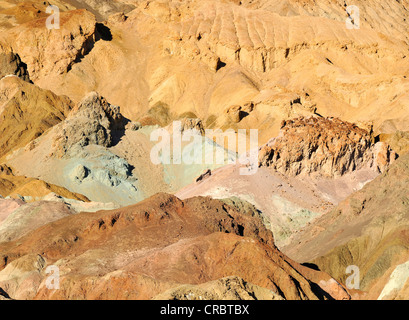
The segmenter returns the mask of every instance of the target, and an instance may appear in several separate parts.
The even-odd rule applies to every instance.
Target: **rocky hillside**
[[[407,186],[409,175],[409,153],[401,157],[387,170],[383,174],[343,201],[334,209],[294,236],[290,245],[282,249],[289,256],[299,261],[310,261],[318,265],[320,269],[328,272],[341,282],[347,277],[345,270],[348,265],[355,265],[359,267],[361,280],[361,289],[368,294],[362,298],[376,299],[379,297],[388,299],[405,296],[403,289],[409,275],[404,264],[408,259],[408,205]],[[399,275],[399,281],[393,280]]]
[[[343,0],[57,0],[1,0],[0,13],[0,299],[405,299],[409,297],[407,228],[409,169],[409,1],[356,0],[353,4]],[[49,291],[46,286],[48,266],[59,266],[61,290]],[[347,268],[353,266],[360,268],[360,290],[347,289]],[[243,157],[258,152],[256,164],[242,162]],[[224,138],[227,133],[234,134],[235,142]]]
[[[73,105],[72,101],[66,97],[56,95],[50,91],[42,89],[15,76],[5,77],[0,80],[0,158],[16,148],[22,147],[43,134],[48,129],[65,119]]]
[[[284,121],[279,135],[262,147],[259,153],[259,166],[270,166],[282,173],[291,175],[310,174],[314,173],[330,177],[339,176],[367,167],[382,173],[387,169],[388,165],[398,157],[385,142],[375,143],[371,127],[369,131],[350,123],[334,118],[311,117],[309,118],[297,118],[292,120]]]
[[[349,299],[349,295],[342,285],[331,281],[328,274],[310,269],[287,258],[275,247],[272,233],[265,228],[259,217],[249,212],[241,213],[220,201],[207,198],[194,198],[184,201],[170,195],[159,194],[136,205],[111,211],[100,211],[94,214],[82,213],[61,218],[40,227],[27,224],[31,231],[15,240],[1,243],[0,286],[11,298],[24,299],[150,299],[165,291],[185,284],[198,285],[234,274],[246,281],[262,288],[258,289],[252,285],[247,290],[273,291],[269,296],[291,299]],[[60,290],[48,290],[45,286],[45,268],[49,265],[57,265],[60,269]],[[31,268],[34,262],[36,269]]]
[[[3,8],[10,18],[4,18],[2,42],[8,45],[26,66],[31,79],[38,85],[78,102],[91,91],[97,91],[113,104],[121,106],[124,116],[134,121],[144,118],[152,109],[162,106],[162,116],[169,121],[188,113],[200,117],[207,126],[262,129],[261,142],[266,142],[279,132],[281,121],[297,116],[318,113],[324,116],[340,117],[346,121],[373,121],[375,134],[389,134],[395,129],[407,132],[408,66],[405,16],[407,6],[405,2],[392,2],[382,6],[368,1],[359,1],[361,29],[347,30],[346,23],[345,1],[319,1],[301,2],[293,0],[221,1],[217,0],[187,1],[159,0],[135,3],[106,1],[96,7],[94,1],[58,1],[61,13],[61,29],[57,32],[50,32],[44,27],[47,16],[44,4],[38,0],[15,5],[14,0],[6,0]],[[232,108],[241,107],[247,116],[231,118],[225,114]],[[247,104],[252,104],[253,108],[245,109]],[[387,27],[382,23],[387,17]]]

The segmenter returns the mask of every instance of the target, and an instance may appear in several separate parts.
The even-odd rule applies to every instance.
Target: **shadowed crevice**
[[[104,41],[111,41],[113,38],[112,34],[109,28],[105,24],[101,23],[96,23],[95,41],[103,40]]]
[[[81,50],[79,50],[77,55],[75,59],[69,64],[67,68],[67,72],[68,72],[72,69],[73,65],[79,63],[91,52],[95,45],[95,43],[101,40],[104,41],[112,41],[113,37],[111,32],[109,28],[105,25],[102,23],[96,23],[95,28],[95,33],[89,37],[87,38],[82,47]]]
[[[6,293],[8,292],[4,291],[0,286],[0,296],[2,296],[6,298],[7,299],[11,299],[11,297]]]
[[[306,263],[301,263],[301,265],[317,271],[321,271],[317,265],[313,263],[305,262]]]

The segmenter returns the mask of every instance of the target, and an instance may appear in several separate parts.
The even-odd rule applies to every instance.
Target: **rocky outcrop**
[[[201,134],[202,135],[206,134],[205,133],[205,132],[203,124],[201,120],[197,118],[185,118],[181,119],[181,133],[183,134],[184,131],[192,130]]]
[[[253,290],[257,289],[244,283],[250,283],[274,292],[268,297],[279,297],[287,299],[350,299],[347,292],[339,283],[336,290],[319,284],[322,279],[325,283],[331,279],[327,274],[302,266],[284,255],[275,247],[272,233],[265,228],[261,220],[254,216],[241,213],[221,201],[198,197],[183,201],[168,194],[158,194],[133,206],[110,211],[100,211],[92,214],[86,213],[71,215],[38,228],[15,241],[0,243],[0,279],[0,287],[7,286],[12,276],[29,277],[30,281],[8,291],[11,298],[62,299],[150,299],[167,290],[186,284],[198,285],[233,275],[244,279],[241,285]],[[45,287],[46,275],[42,269],[53,264],[60,268],[60,290],[50,290]],[[20,264],[30,257],[37,257],[44,262],[37,274],[41,281],[33,282],[28,272],[34,272],[35,267],[22,273]]]
[[[130,121],[122,116],[119,108],[111,104],[96,92],[91,92],[78,103],[66,119],[49,130],[46,134],[31,142],[25,147],[7,158],[7,164],[15,169],[16,174],[31,177],[35,177],[53,184],[61,186],[76,193],[85,195],[88,199],[98,202],[111,202],[122,205],[130,205],[142,200],[158,192],[173,192],[190,183],[208,169],[212,170],[222,165],[218,164],[209,165],[205,163],[192,167],[187,164],[180,165],[172,163],[165,166],[155,164],[151,161],[150,153],[155,144],[149,138],[155,127],[142,127],[140,123]],[[200,119],[194,118],[190,114],[185,118],[180,118],[180,131],[185,132],[192,129],[204,134],[203,124]],[[208,140],[200,139],[204,149]],[[182,174],[184,179],[176,179],[170,178]],[[171,134],[174,128],[168,127]],[[215,145],[210,152],[215,148],[223,148]],[[234,156],[229,154],[230,159]]]
[[[331,177],[338,176],[363,168],[372,168],[382,173],[397,156],[386,143],[381,142],[375,143],[371,132],[350,123],[335,118],[313,117],[306,118],[302,117],[282,122],[280,134],[260,149],[259,156],[259,166],[271,167],[280,172],[293,176],[304,174],[318,174]]]
[[[14,75],[26,81],[30,81],[29,76],[27,69],[27,65],[23,62],[21,60],[19,55],[13,52],[11,48],[5,46],[0,43],[0,80],[4,77]]]
[[[74,10],[60,13],[60,29],[47,30],[46,23],[47,17],[32,20],[22,24],[12,29],[8,32],[6,40],[13,49],[27,65],[27,69],[33,82],[41,78],[45,78],[51,74],[62,74],[67,72],[72,68],[73,64],[77,62],[91,50],[95,41],[96,22],[93,14],[85,10]]]
[[[110,104],[96,92],[91,92],[81,101],[73,111],[73,115],[63,123],[58,129],[59,133],[56,138],[55,144],[60,148],[60,154],[64,155],[72,149],[77,147],[77,149],[93,144],[105,147],[109,147],[117,142],[118,135],[122,135],[128,121],[122,115],[118,106],[114,106]]]
[[[231,122],[236,123],[240,122],[241,120],[247,116],[252,112],[254,108],[254,104],[250,102],[251,103],[247,103],[242,106],[239,105],[235,105],[231,106],[225,110],[226,115]]]

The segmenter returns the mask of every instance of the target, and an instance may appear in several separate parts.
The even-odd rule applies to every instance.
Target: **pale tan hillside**
[[[111,15],[106,24],[96,24],[89,14],[82,11],[63,13],[61,31],[44,29],[45,18],[28,21],[10,30],[10,34],[29,28],[31,33],[20,33],[12,46],[25,62],[35,83],[58,94],[65,94],[75,101],[79,101],[87,92],[96,90],[114,104],[120,105],[125,116],[135,120],[145,115],[151,107],[162,105],[170,120],[189,111],[199,117],[209,126],[261,129],[260,142],[265,142],[278,132],[280,121],[298,115],[306,115],[316,112],[325,116],[339,116],[348,121],[373,121],[376,133],[398,130],[407,131],[408,51],[405,1],[378,5],[376,1],[359,1],[361,26],[360,30],[348,30],[345,25],[346,13],[343,1],[241,1],[163,1],[129,1],[136,9]],[[226,116],[227,110],[233,106],[243,106],[251,101],[255,104],[248,116],[237,121]],[[48,41],[33,51],[19,44],[28,41],[42,43],[46,33]],[[92,2],[71,1],[69,5],[79,7],[92,6]],[[70,50],[60,52],[58,48],[65,42]],[[117,8],[110,12],[122,11]],[[48,55],[51,49],[54,56]]]
[[[16,148],[22,147],[42,135],[45,131],[61,121],[67,116],[73,105],[71,100],[67,97],[63,96],[57,96],[51,91],[42,89],[15,76],[5,77],[0,80],[0,158]]]

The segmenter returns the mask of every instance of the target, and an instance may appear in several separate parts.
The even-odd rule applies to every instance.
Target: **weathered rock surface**
[[[375,143],[372,133],[355,125],[336,118],[308,117],[310,118],[299,118],[283,122],[279,136],[274,138],[261,148],[259,155],[259,166],[269,166],[282,173],[294,176],[302,174],[311,174],[315,173],[329,177],[340,176],[366,167],[373,168],[381,173],[385,171],[390,163],[398,157],[386,143],[381,142]]]
[[[157,143],[151,139],[151,134],[159,128],[152,126],[142,126],[131,122],[121,114],[119,107],[112,105],[105,99],[95,92],[91,92],[79,102],[62,122],[55,125],[44,135],[30,142],[23,148],[18,149],[7,157],[6,163],[15,169],[16,175],[32,177],[45,181],[50,184],[61,186],[76,193],[85,195],[88,199],[98,202],[111,202],[122,205],[129,205],[142,200],[158,192],[174,192],[193,181],[205,171],[220,167],[224,163],[205,163],[202,158],[194,159],[194,164],[166,163],[153,164],[150,153]],[[199,141],[194,143],[205,153],[214,153],[223,147],[218,145],[212,140],[202,135],[204,131],[202,121],[196,118],[181,118],[180,123],[180,135],[190,130],[198,133]],[[184,158],[191,153],[190,142],[182,142],[181,153]],[[230,151],[226,156],[230,161],[237,156]],[[171,124],[167,129],[172,140],[173,128]]]
[[[35,201],[30,201],[29,196],[22,197],[17,199],[0,199],[0,207],[1,211],[0,218],[0,242],[6,242],[17,239],[30,232],[42,226],[70,215],[76,214],[85,210],[88,212],[93,212],[101,210],[106,210],[116,208],[113,204],[106,204],[80,200],[65,198],[50,191],[46,196],[36,198]]]
[[[205,296],[209,298],[350,298],[343,287],[346,266],[353,264],[361,268],[361,292],[351,292],[361,298],[400,299],[409,297],[407,223],[407,161],[409,122],[409,32],[407,1],[355,0],[360,12],[360,28],[351,30],[345,24],[348,14],[345,0],[186,0],[159,0],[139,1],[117,0],[53,0],[60,10],[60,29],[46,29],[48,1],[2,0],[0,8],[0,222],[0,299],[54,298],[113,299],[189,298]],[[213,143],[202,136],[206,128],[234,129],[259,129],[260,167],[255,176],[239,176],[240,166],[153,164],[149,155],[154,145],[148,136],[161,125],[170,131],[173,120],[182,120],[181,132],[195,128],[203,139],[202,146]],[[51,293],[45,286],[45,268],[53,263],[61,268],[62,290]],[[136,205],[111,211],[73,215],[79,211],[92,211],[137,203],[160,191],[175,192],[183,201],[161,194]],[[314,263],[333,276],[298,264],[281,253],[278,248],[298,261]],[[189,199],[192,195],[207,195],[224,200]],[[235,159],[232,151],[225,157]]]
[[[35,82],[37,79],[46,77],[51,74],[60,74],[68,72],[71,68],[73,64],[81,60],[91,49],[95,41],[95,29],[96,25],[95,16],[91,13],[85,10],[75,10],[60,13],[60,29],[47,30],[45,17],[26,22],[9,30],[7,34],[3,35],[6,41],[20,57],[23,62],[27,64],[27,69],[31,79]]]
[[[29,81],[29,76],[26,64],[22,62],[18,54],[14,53],[11,48],[0,44],[0,79],[6,76],[10,76],[14,75],[24,80]]]
[[[409,245],[408,228],[409,228],[407,187],[409,174],[409,154],[405,154],[393,163],[383,174],[343,201],[334,209],[294,236],[291,243],[281,249],[291,257],[299,261],[309,261],[317,264],[320,269],[328,272],[341,282],[347,278],[346,267],[351,264],[359,267],[360,275],[360,289],[367,293],[361,298],[372,299],[377,299],[383,291],[382,298],[396,297],[402,288],[401,298],[408,298],[407,291],[403,290],[403,284],[406,280],[408,275],[404,268],[392,275],[397,266],[409,260],[408,251]],[[394,285],[394,280],[398,275],[401,280],[399,286]],[[397,290],[393,293],[395,286]]]
[[[345,23],[347,17],[344,1],[337,0],[329,3],[325,0],[311,2],[263,0],[247,2],[217,1],[213,0],[184,2],[169,0],[142,1],[130,4],[120,1],[98,2],[97,8],[94,1],[55,1],[61,10],[62,30],[48,30],[44,27],[46,18],[45,5],[32,1],[24,6],[12,0],[7,0],[8,5],[6,33],[14,53],[19,55],[35,83],[56,93],[66,95],[77,102],[90,91],[97,91],[116,105],[120,105],[125,116],[134,121],[144,117],[150,110],[159,104],[166,105],[173,119],[188,112],[194,113],[204,124],[242,128],[261,127],[263,134],[260,138],[263,143],[278,133],[281,121],[297,116],[318,113],[324,116],[336,116],[348,121],[372,120],[376,135],[383,133],[384,123],[392,123],[398,130],[407,131],[407,94],[409,83],[405,71],[408,67],[406,27],[404,21],[406,13],[405,4],[394,1],[385,5],[390,15],[386,18],[376,0],[370,2],[358,1],[362,16],[360,30],[347,30]],[[253,112],[234,110],[253,102]],[[97,23],[91,12],[107,18],[107,22]],[[39,42],[32,51],[23,44]],[[225,118],[225,110],[233,106],[232,113]],[[110,19],[105,15],[116,12]],[[387,18],[388,24],[380,23]]]
[[[23,236],[29,232],[43,225],[62,218],[71,214],[73,214],[64,203],[54,202],[50,202],[36,201],[38,202],[29,203],[21,206],[8,215],[6,219],[0,224],[0,242],[5,242],[15,240]],[[8,200],[0,200],[2,202]]]
[[[283,298],[279,295],[270,290],[245,282],[242,278],[232,276],[198,285],[183,285],[179,287],[171,289],[154,297],[153,300],[283,300]]]
[[[349,299],[349,294],[339,283],[336,291],[325,285],[331,278],[326,274],[300,265],[284,256],[275,246],[272,234],[257,217],[241,213],[220,201],[207,198],[194,198],[184,201],[170,195],[159,194],[136,205],[115,210],[71,215],[43,226],[14,241],[1,243],[0,278],[0,285],[11,297],[45,299],[150,299],[167,290],[185,284],[197,285],[232,275],[240,277],[245,281],[272,291],[272,297],[279,296],[288,299],[311,299],[324,298]],[[48,290],[45,286],[44,267],[52,264],[60,268],[60,290]],[[41,262],[36,269],[27,262],[31,256]],[[12,286],[17,281],[20,286]]]
[[[73,111],[73,115],[63,123],[59,129],[60,131],[54,142],[60,149],[59,154],[62,156],[70,152],[74,148],[78,149],[92,144],[105,147],[109,147],[116,143],[115,139],[125,130],[125,126],[128,121],[124,118],[120,112],[119,107],[110,105],[106,100],[95,92],[91,92],[83,99]]]
[[[8,216],[8,215],[18,208],[25,203],[20,199],[8,199],[0,198],[0,207],[1,211],[0,216],[0,225]]]
[[[0,158],[17,148],[22,147],[42,135],[45,131],[61,121],[66,117],[73,106],[72,101],[66,97],[56,95],[50,91],[42,89],[33,84],[31,84],[16,77],[7,77],[0,80]]]

